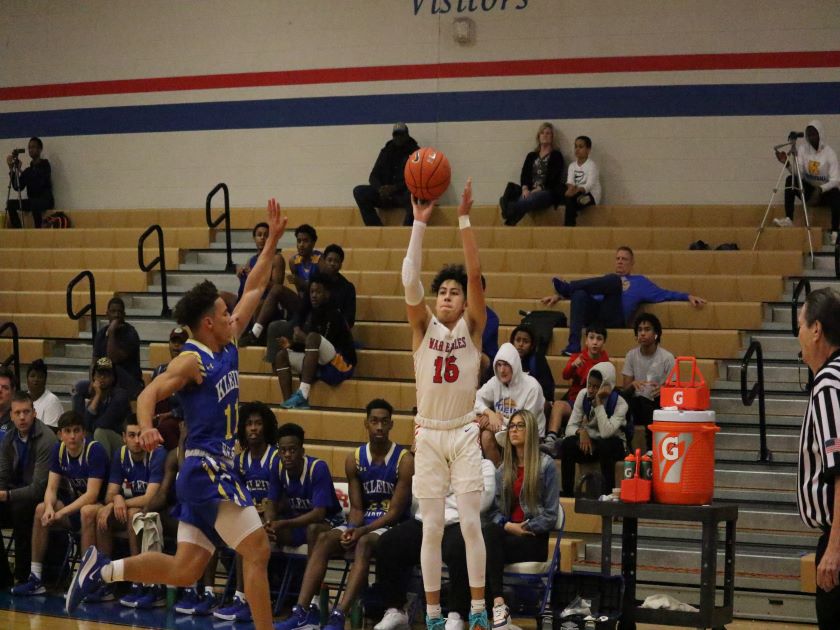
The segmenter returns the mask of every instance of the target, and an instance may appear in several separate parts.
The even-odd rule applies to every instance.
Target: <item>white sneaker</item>
[[[793,227],[793,221],[787,217],[777,218],[772,221],[778,227]]]
[[[493,607],[493,613],[492,630],[508,630],[510,622],[510,614],[508,606],[504,604],[498,604]]]
[[[374,630],[396,630],[400,628],[409,628],[409,622],[407,614],[402,610],[394,608],[388,608],[385,613],[381,621],[374,626]]]
[[[828,236],[829,244],[832,245],[836,245],[838,240],[838,232],[836,231],[830,231],[828,232]]]
[[[446,621],[445,626],[445,630],[465,630],[465,623],[464,621],[457,612],[449,612]]]

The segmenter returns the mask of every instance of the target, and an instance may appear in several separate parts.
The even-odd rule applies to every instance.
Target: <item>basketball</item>
[[[449,186],[451,179],[451,169],[449,161],[442,152],[430,147],[425,147],[419,149],[411,155],[405,165],[404,174],[406,184],[409,190],[416,198],[426,201],[435,200],[442,196]]]

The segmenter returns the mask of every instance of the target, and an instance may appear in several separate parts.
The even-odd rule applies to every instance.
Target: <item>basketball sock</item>
[[[214,590],[212,586],[205,586],[205,594],[209,596],[213,596],[215,595]]]
[[[101,571],[102,579],[107,583],[124,581],[124,560],[116,560],[103,567]]]
[[[258,323],[255,323],[252,327],[252,334],[256,337],[258,338],[261,334],[263,330],[264,326]]]
[[[310,394],[311,384],[301,382],[299,386],[299,390],[304,397],[308,400]]]
[[[485,584],[486,558],[486,550],[480,522],[481,492],[474,491],[463,494],[456,495],[456,504],[460,519],[459,523],[465,546],[467,568],[469,584],[471,588],[484,588]]]
[[[470,604],[470,613],[480,613],[485,610],[485,600],[481,599],[475,600],[477,599],[471,599]]]
[[[440,604],[432,605],[428,603],[426,607],[427,609],[427,616],[432,619],[437,618],[442,618],[442,610]]]
[[[31,562],[31,572],[34,576],[40,580],[42,578],[43,566],[42,562]]]
[[[235,597],[239,598],[242,602],[246,602],[246,598],[244,592],[237,590],[235,593]]]
[[[438,592],[441,587],[441,581],[442,551],[441,547],[444,525],[444,498],[420,498],[419,503],[419,511],[422,516],[423,530],[420,556],[422,577],[425,592]]]

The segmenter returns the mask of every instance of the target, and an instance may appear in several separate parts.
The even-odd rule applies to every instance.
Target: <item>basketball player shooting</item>
[[[421,278],[422,242],[426,226],[434,207],[434,201],[421,201],[412,196],[414,219],[410,241],[402,269],[408,320],[411,327],[417,396],[415,476],[413,489],[423,518],[421,565],[427,604],[427,626],[429,630],[442,630],[445,626],[440,604],[442,552],[441,545],[444,526],[444,500],[452,486],[456,498],[461,530],[465,543],[471,598],[469,629],[488,628],[484,591],[486,553],[480,524],[480,500],[483,487],[478,427],[473,409],[479,377],[481,341],[486,315],[477,242],[470,225],[469,214],[472,204],[471,180],[467,179],[458,212],[466,270],[460,265],[445,266],[431,284],[436,297],[434,314],[425,303]]]
[[[249,494],[232,465],[237,430],[239,394],[238,351],[233,341],[242,334],[255,312],[268,281],[277,243],[285,229],[287,217],[282,216],[278,204],[273,199],[268,202],[268,239],[246,282],[242,296],[231,316],[214,285],[208,281],[198,284],[185,294],[176,307],[175,316],[178,323],[189,327],[191,334],[180,355],[173,359],[166,371],[148,385],[137,399],[137,414],[143,447],[150,452],[164,442],[152,422],[155,404],[179,391],[187,428],[184,461],[176,481],[178,504],[173,513],[179,520],[176,554],[146,553],[122,560],[110,561],[91,546],[85,551],[66,597],[67,612],[76,608],[86,595],[95,591],[105,582],[128,581],[147,584],[161,583],[185,587],[194,584],[202,574],[217,545],[225,544],[242,556],[246,598],[250,606],[255,627],[260,630],[273,628],[267,568],[270,551],[267,535]]]

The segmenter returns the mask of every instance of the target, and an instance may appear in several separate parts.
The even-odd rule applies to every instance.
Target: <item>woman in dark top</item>
[[[520,177],[521,193],[514,184],[509,185],[500,201],[501,212],[506,225],[515,225],[529,212],[564,204],[565,183],[564,178],[564,160],[558,145],[554,128],[551,123],[545,122],[540,125],[536,138],[538,146],[525,157]]]
[[[42,217],[44,212],[54,207],[51,179],[51,167],[49,161],[40,157],[43,148],[43,144],[40,138],[34,137],[29,140],[28,147],[28,152],[31,159],[30,165],[20,175],[19,181],[14,175],[14,168],[16,161],[19,168],[19,161],[15,155],[7,155],[7,164],[10,170],[11,184],[15,191],[26,189],[28,199],[20,199],[20,205],[16,195],[11,195],[6,206],[11,228],[22,228],[21,218],[18,213],[19,208],[25,212],[32,211],[35,228],[40,228],[42,224]]]

